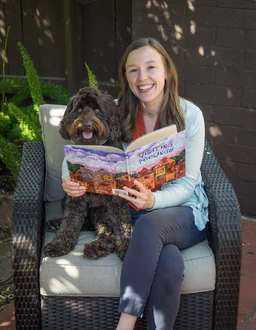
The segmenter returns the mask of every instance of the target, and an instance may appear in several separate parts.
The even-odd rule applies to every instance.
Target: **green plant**
[[[39,80],[38,76],[33,63],[25,47],[20,43],[18,43],[27,77],[26,79],[18,78],[6,78],[0,81],[0,91],[5,98],[0,115],[0,158],[11,172],[15,180],[17,179],[20,167],[22,146],[24,141],[34,141],[41,140],[41,129],[39,121],[39,106],[44,103],[45,98],[49,99],[60,104],[67,104],[69,100],[67,92],[62,86]]]
[[[92,87],[98,88],[99,86],[98,82],[95,75],[90,69],[86,62],[84,62],[84,64],[87,70],[89,83],[89,86]]]
[[[33,100],[34,104],[34,108],[36,112],[39,112],[39,106],[44,103],[43,95],[37,73],[33,63],[26,49],[21,42],[18,42],[18,43],[23,61],[23,65],[25,69],[29,85],[31,96]]]
[[[2,79],[4,82],[5,78],[5,74],[6,58],[7,58],[6,55],[7,51],[6,53],[7,47],[9,34],[10,26],[9,26],[7,30],[6,38],[5,41],[4,46],[4,50],[2,68]],[[2,109],[4,108],[5,100],[5,94],[6,93],[2,92]]]

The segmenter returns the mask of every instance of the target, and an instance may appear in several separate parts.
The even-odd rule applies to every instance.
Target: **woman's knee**
[[[183,279],[184,271],[184,260],[181,254],[179,249],[174,245],[170,244],[165,244],[161,252],[156,272],[156,278],[160,276],[162,280],[166,279],[167,281],[176,283],[181,281]]]
[[[151,238],[149,237],[153,237],[158,234],[158,232],[157,228],[152,220],[152,218],[149,214],[145,214],[137,220],[133,230],[133,236],[136,232],[136,235],[138,235],[141,237],[145,237],[149,239]]]

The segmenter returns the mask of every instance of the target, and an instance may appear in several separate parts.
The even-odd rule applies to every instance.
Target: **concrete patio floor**
[[[243,241],[242,260],[241,276],[240,293],[238,319],[237,328],[236,330],[256,330],[256,258],[256,219],[251,218],[243,217],[242,224],[242,237]],[[6,306],[0,314],[0,330],[15,330],[15,325],[14,306],[13,303]],[[196,329],[199,330],[205,330],[203,329]]]

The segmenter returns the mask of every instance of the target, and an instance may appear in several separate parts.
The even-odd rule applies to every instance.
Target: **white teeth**
[[[142,90],[150,89],[153,85],[148,85],[146,86],[140,86],[138,87],[141,91]]]

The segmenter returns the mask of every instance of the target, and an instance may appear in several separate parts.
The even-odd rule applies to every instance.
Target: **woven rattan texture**
[[[42,297],[40,303],[39,286],[39,265],[42,234],[41,230],[43,219],[44,153],[43,146],[40,142],[24,144],[22,165],[14,201],[13,218],[13,258],[15,293],[16,325],[17,329],[39,329],[42,323],[44,329],[81,329],[96,330],[113,329],[118,317],[117,308],[119,298],[85,298],[71,297],[67,298],[53,297]],[[175,329],[198,330],[204,330],[211,329],[211,323],[213,318],[214,329],[223,330],[236,330],[240,270],[241,248],[240,216],[238,203],[232,187],[220,167],[207,142],[202,165],[202,173],[209,199],[209,217],[210,221],[209,232],[209,241],[216,257],[217,279],[214,300],[214,312],[211,312],[213,304],[213,293],[182,295],[180,307]],[[145,322],[138,323],[137,330],[146,329]],[[82,327],[76,326],[79,322],[83,323]],[[65,327],[59,325],[62,321]],[[41,309],[43,317],[41,322]],[[85,322],[89,323],[85,328]]]
[[[23,149],[23,153],[21,169],[14,198],[12,234],[13,244],[13,267],[14,273],[13,277],[15,286],[15,302],[16,324],[17,329],[40,329],[40,312],[39,289],[39,268],[41,244],[41,229],[43,217],[43,198],[44,176],[44,149],[42,143],[37,142],[35,143],[25,143]]]
[[[42,330],[58,329],[65,330],[75,330],[79,329],[90,330],[114,330],[117,324],[119,317],[118,308],[119,298],[109,298],[71,297],[42,297]],[[204,292],[206,293],[182,295],[179,313],[174,328],[176,330],[195,330],[204,329],[202,330],[212,329],[212,315],[214,292]],[[136,330],[147,330],[146,323],[146,314],[142,319],[138,319],[136,326]]]
[[[238,305],[241,259],[241,216],[237,199],[232,186],[221,168],[208,143],[206,141],[204,156],[201,169],[209,202],[210,236],[210,244],[214,252],[216,260],[216,289],[214,319],[214,329],[223,330],[228,329],[232,330],[236,329]]]

